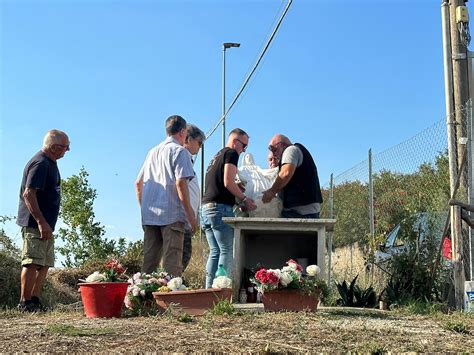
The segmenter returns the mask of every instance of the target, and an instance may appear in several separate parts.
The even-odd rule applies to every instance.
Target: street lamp
[[[222,115],[224,116],[226,110],[225,95],[225,89],[226,67],[226,49],[233,47],[240,47],[240,43],[223,43],[223,62],[222,83]],[[225,147],[226,143],[226,130],[225,125],[226,117],[223,118],[222,127],[222,146]]]

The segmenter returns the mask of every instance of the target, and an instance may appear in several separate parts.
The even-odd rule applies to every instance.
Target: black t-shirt
[[[32,157],[25,167],[20,190],[18,215],[17,220],[18,225],[24,227],[29,227],[38,228],[37,222],[33,217],[27,207],[23,198],[23,194],[26,187],[37,189],[37,197],[39,208],[50,227],[54,230],[59,213],[60,203],[60,174],[56,162],[50,159],[41,151]]]
[[[237,152],[233,149],[225,147],[216,154],[210,162],[206,172],[205,183],[205,193],[202,199],[202,204],[212,202],[229,205],[235,205],[235,197],[224,185],[224,165],[228,163],[235,165],[237,167],[239,156]]]

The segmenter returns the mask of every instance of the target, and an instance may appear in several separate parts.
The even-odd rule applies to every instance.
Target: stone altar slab
[[[323,275],[326,273],[325,258],[326,247],[325,236],[326,231],[333,231],[336,220],[330,219],[271,218],[250,217],[226,217],[222,220],[234,228],[234,255],[233,292],[234,300],[238,300],[238,294],[243,278],[243,268],[253,269],[258,263],[268,268],[281,268],[290,259],[308,258],[308,265],[315,264],[320,267]]]

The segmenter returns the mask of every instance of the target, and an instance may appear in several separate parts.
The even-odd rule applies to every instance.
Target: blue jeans
[[[233,264],[233,255],[234,231],[232,227],[222,222],[222,217],[235,217],[231,206],[227,204],[203,204],[201,211],[201,225],[205,232],[210,250],[206,266],[206,288],[211,288],[213,280],[219,264],[223,265],[229,277],[232,278]]]
[[[302,215],[296,212],[291,210],[287,211],[283,210],[282,213],[282,217],[285,218],[296,218],[315,219],[319,219],[320,217],[320,212],[312,214]]]

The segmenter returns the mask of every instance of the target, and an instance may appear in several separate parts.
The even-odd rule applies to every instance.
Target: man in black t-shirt
[[[46,310],[38,299],[40,294],[49,268],[54,266],[54,240],[53,233],[59,213],[60,203],[60,175],[56,161],[62,158],[69,149],[70,142],[68,137],[64,132],[57,130],[50,130],[44,137],[42,149],[32,157],[25,167],[20,190],[17,224],[22,227],[23,248],[22,252],[21,297],[18,307],[19,311],[33,312]]]
[[[248,145],[249,137],[243,130],[236,128],[230,132],[226,147],[222,149],[214,156],[209,165],[206,172],[205,183],[205,193],[202,199],[201,220],[201,224],[206,234],[210,250],[209,256],[206,266],[206,288],[210,288],[212,284],[218,265],[223,265],[229,277],[232,277],[233,263],[233,245],[234,237],[233,228],[222,222],[222,217],[233,217],[233,207],[236,202],[242,207],[249,211],[254,210],[256,206],[253,200],[245,196],[235,181],[239,156],[245,150]]]

